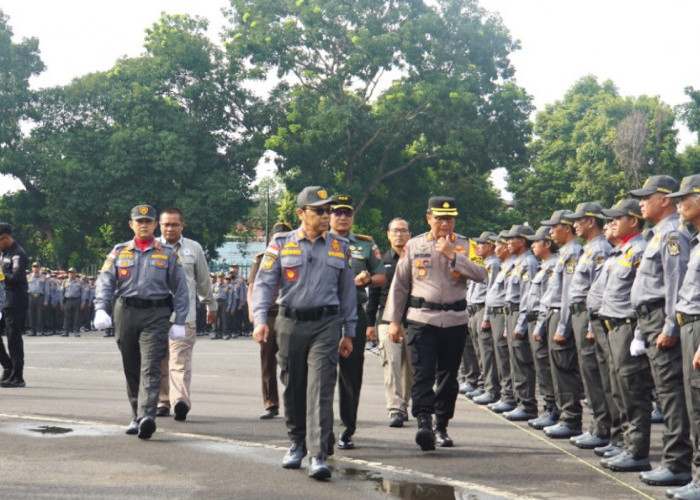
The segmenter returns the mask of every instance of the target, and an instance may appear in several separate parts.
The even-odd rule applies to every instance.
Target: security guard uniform
[[[648,242],[631,290],[631,303],[635,310],[638,324],[638,337],[646,342],[646,350],[665,426],[663,442],[662,466],[676,473],[690,473],[693,449],[690,439],[690,426],[688,416],[684,410],[686,405],[683,387],[682,350],[680,341],[668,349],[658,349],[655,342],[661,333],[679,339],[680,331],[675,314],[678,291],[683,281],[689,256],[689,234],[681,225],[674,206],[674,212],[661,220],[645,235]],[[649,178],[641,189],[631,191],[630,194],[638,198],[658,193],[669,194],[678,190],[679,183],[668,175],[657,175]]]
[[[583,252],[577,263],[569,291],[569,297],[571,316],[571,323],[578,354],[578,361],[585,393],[593,414],[588,431],[583,436],[582,441],[577,440],[577,447],[592,448],[606,445],[609,440],[611,423],[611,417],[603,387],[601,372],[598,360],[602,352],[595,342],[590,342],[586,339],[590,324],[586,300],[590,288],[600,273],[612,247],[602,233],[588,240],[583,248]],[[572,217],[576,220],[587,217],[603,219],[602,208],[598,203],[586,202],[578,205]]]
[[[469,239],[451,232],[447,238],[454,249],[454,257],[450,261],[436,249],[437,240],[431,231],[413,238],[406,243],[404,256],[399,260],[389,293],[383,318],[392,323],[401,323],[407,302],[409,306],[407,315],[408,327],[406,337],[411,359],[414,383],[412,389],[412,415],[416,417],[419,429],[416,440],[423,450],[430,449],[430,443],[422,441],[421,436],[430,436],[434,447],[434,438],[431,427],[432,414],[435,413],[435,430],[450,442],[441,446],[451,446],[451,441],[446,434],[448,423],[454,414],[455,403],[459,388],[457,377],[462,353],[468,334],[468,317],[466,297],[467,284],[469,280],[484,282],[488,276],[486,269],[469,259]],[[455,199],[447,197],[434,197],[429,200],[428,210],[433,217],[457,215]]]
[[[47,281],[41,272],[37,273],[32,272],[27,276],[29,299],[29,325],[31,329],[29,336],[35,336],[38,334],[42,334],[45,328],[43,310],[47,292]],[[35,261],[32,265],[33,269],[39,269],[39,263]]]
[[[620,386],[627,427],[623,435],[625,450],[636,461],[648,461],[650,441],[651,411],[651,393],[653,386],[649,362],[646,355],[631,356],[630,347],[637,325],[637,319],[629,297],[647,242],[640,232],[625,238],[611,253],[612,262],[599,314],[603,319],[606,326],[614,369]],[[619,202],[609,210],[604,210],[604,215],[611,217],[626,215],[642,219],[637,200],[627,199]],[[613,458],[620,460],[626,457],[624,453]],[[610,465],[605,459],[601,464],[607,467]]]
[[[211,339],[222,339],[227,332],[228,324],[227,317],[228,305],[231,293],[231,288],[230,284],[225,283],[223,271],[217,276],[219,277],[218,281],[212,284],[212,292],[217,304],[215,325],[213,329]]]
[[[333,424],[333,394],[337,375],[338,345],[341,335],[352,338],[355,334],[357,321],[357,301],[348,240],[326,231],[311,242],[301,227],[294,231],[276,234],[267,248],[255,280],[252,301],[255,327],[267,323],[267,314],[276,292],[279,309],[275,324],[279,349],[277,358],[280,369],[280,377],[285,387],[283,395],[286,425],[295,451],[301,445],[311,453],[312,458],[325,459],[332,446],[330,440]],[[327,205],[330,200],[325,190],[317,185],[303,189],[296,200],[299,208]]]
[[[83,284],[81,279],[76,277],[74,268],[70,268],[68,273],[73,273],[73,277],[67,279],[62,283],[61,290],[61,304],[64,315],[63,332],[61,336],[67,337],[72,331],[76,337],[80,337],[80,314],[83,291]]]
[[[189,299],[185,276],[178,257],[172,247],[154,238],[142,251],[135,239],[116,245],[106,258],[96,284],[95,309],[109,312],[112,296],[116,297],[113,315],[116,341],[121,353],[127,386],[127,394],[135,421],[148,417],[154,420],[161,381],[161,364],[167,349],[171,310],[175,312],[174,325],[184,325],[189,310]],[[133,208],[131,214],[132,220],[147,218],[155,221],[156,211],[148,205],[140,205]]]
[[[546,317],[551,370],[556,399],[560,412],[558,429],[563,430],[561,425],[576,433],[580,434],[582,423],[582,412],[580,397],[582,389],[575,344],[571,328],[571,314],[569,289],[582,248],[576,237],[560,248],[559,257],[542,302],[548,308]],[[572,211],[559,210],[554,212],[550,220],[540,222],[544,226],[553,226],[559,224],[573,225]],[[556,333],[566,337],[565,344],[558,344],[553,340]],[[564,434],[551,434],[546,427],[544,432],[550,437],[569,437]]]

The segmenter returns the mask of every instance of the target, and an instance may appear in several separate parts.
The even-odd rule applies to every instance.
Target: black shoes
[[[138,434],[139,429],[139,425],[137,420],[133,419],[130,423],[127,428],[125,432],[128,435],[134,435]]]
[[[23,379],[19,378],[12,377],[4,382],[0,382],[0,387],[7,388],[22,388],[26,387],[26,383]]]
[[[279,411],[278,407],[271,407],[265,410],[265,412],[261,414],[259,418],[264,420],[269,419],[273,419],[274,417],[279,415]]]
[[[403,414],[399,412],[394,412],[391,414],[389,426],[394,428],[398,428],[403,427],[403,424],[405,420],[405,418]]]
[[[417,416],[418,430],[415,437],[415,441],[420,447],[422,451],[430,451],[435,450],[435,435],[432,426],[432,416],[423,414]]]
[[[154,419],[150,417],[143,417],[140,421],[138,427],[138,437],[141,439],[150,439],[156,429],[156,424]]]
[[[434,432],[435,436],[435,442],[437,446],[442,447],[453,447],[454,445],[452,440],[447,433],[446,428],[436,428]]]
[[[174,407],[174,420],[178,421],[182,421],[186,420],[186,417],[190,409],[184,401],[178,401]]]
[[[2,377],[0,380],[0,382],[4,382],[8,381],[11,377],[12,373],[12,369],[3,369]]]
[[[305,443],[301,442],[300,443],[294,442],[291,446],[283,458],[282,467],[288,469],[297,469],[301,467],[302,459],[306,456],[307,452],[306,448]]]
[[[155,413],[156,417],[166,417],[170,415],[170,409],[167,407],[161,406],[157,408]]]
[[[308,473],[309,477],[318,480],[326,480],[331,478],[331,469],[327,464],[325,459],[318,457],[312,457],[310,461],[310,465]]]
[[[355,445],[353,439],[352,441],[352,436],[347,436],[343,434],[340,437],[337,444],[339,449],[344,450],[350,450],[355,449]]]

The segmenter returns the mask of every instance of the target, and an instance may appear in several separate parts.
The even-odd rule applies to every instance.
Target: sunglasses
[[[316,215],[321,216],[325,214],[330,214],[331,212],[331,208],[329,207],[305,207],[305,210],[309,210],[315,213]]]
[[[332,214],[338,217],[343,216],[350,217],[352,216],[354,212],[352,209],[342,208],[332,209]]]

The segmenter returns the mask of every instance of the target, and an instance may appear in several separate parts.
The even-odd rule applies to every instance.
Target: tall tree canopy
[[[207,22],[199,18],[164,14],[147,32],[143,57],[121,60],[108,72],[90,74],[74,80],[70,85],[44,90],[39,94],[37,126],[29,137],[20,144],[20,158],[4,170],[20,179],[27,189],[8,199],[7,204],[26,214],[25,224],[45,237],[60,264],[80,265],[93,260],[112,244],[130,236],[126,223],[130,207],[139,203],[152,203],[158,210],[173,205],[183,209],[188,223],[187,234],[198,239],[211,251],[219,246],[231,224],[247,210],[250,183],[261,144],[255,142],[255,125],[250,118],[257,110],[254,98],[234,81],[220,50],[205,37]]]
[[[452,194],[459,199],[466,212],[473,202],[455,181],[459,178],[476,178],[481,189],[494,190],[485,178],[494,168],[527,162],[526,142],[529,136],[530,98],[515,84],[509,54],[518,47],[500,21],[470,0],[441,0],[427,5],[421,0],[232,0],[227,47],[232,64],[244,69],[246,78],[272,84],[267,103],[277,111],[265,145],[277,154],[279,172],[289,191],[297,192],[306,184],[321,184],[334,191],[347,193],[355,197],[359,225],[367,224],[377,233],[377,219],[415,214],[414,223],[424,214],[427,198],[432,194]],[[497,214],[503,211],[497,195],[479,196],[478,200],[488,199]]]
[[[535,137],[530,145],[532,163],[524,169],[511,169],[507,188],[514,194],[515,208],[534,224],[550,215],[553,210],[564,208],[573,209],[578,202],[595,200],[609,207],[629,190],[639,187],[648,175],[661,173],[682,176],[684,171],[676,156],[677,132],[674,128],[675,114],[672,109],[654,97],[622,98],[610,80],[600,83],[592,76],[587,76],[575,83],[562,100],[546,106],[545,110],[537,114],[534,130]]]

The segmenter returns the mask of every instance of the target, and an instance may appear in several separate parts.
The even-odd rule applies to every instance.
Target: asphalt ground
[[[308,478],[306,460],[301,470],[282,470],[281,459],[289,445],[283,418],[259,420],[262,409],[259,368],[259,346],[249,338],[213,341],[199,336],[195,349],[192,389],[193,407],[185,422],[159,416],[157,432],[147,441],[123,433],[130,419],[120,356],[113,338],[102,338],[102,332],[90,332],[80,337],[25,337],[26,389],[0,389],[0,498],[91,498],[331,498],[335,499],[390,498],[416,499],[563,498],[591,499],[664,498],[666,488],[646,486],[634,473],[615,473],[602,468],[593,452],[576,448],[565,440],[552,440],[523,423],[512,423],[460,396],[449,430],[456,447],[423,453],[414,442],[415,422],[412,417],[403,429],[389,428],[384,401],[380,359],[367,351],[355,450],[338,451],[328,460],[334,471],[331,481],[319,482]],[[651,466],[659,465],[662,425],[653,425]]]

